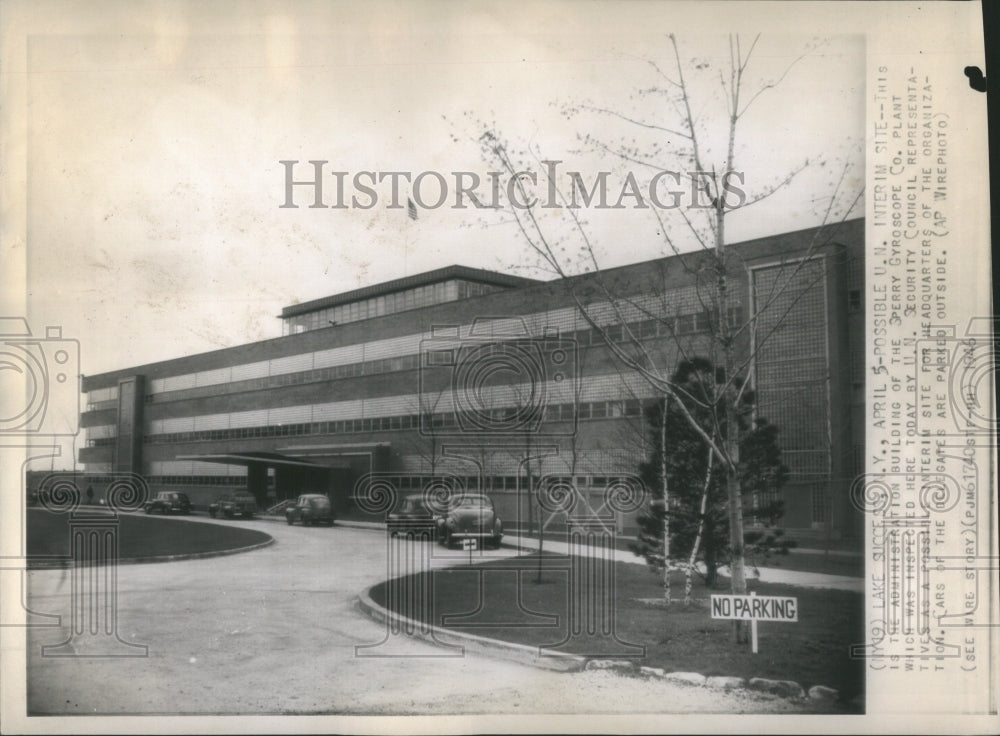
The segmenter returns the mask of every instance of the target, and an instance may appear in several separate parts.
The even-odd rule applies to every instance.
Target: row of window
[[[467,490],[491,492],[520,490],[526,487],[526,476],[474,476],[457,476],[458,481]],[[597,489],[602,490],[618,479],[618,476],[577,476],[574,483],[572,476],[554,476],[543,474],[549,483],[572,483],[578,489]],[[384,478],[392,482],[393,486],[401,491],[420,492],[427,486],[430,479],[426,476],[389,475],[380,475],[380,480]],[[441,476],[442,481],[454,481],[456,476]],[[540,479],[537,473],[533,473],[533,480],[536,487]]]
[[[118,403],[118,399],[109,399],[111,400],[97,401],[89,401],[87,408],[90,411],[94,411],[106,409],[117,408]]]
[[[351,433],[360,433],[420,429],[420,415],[403,415],[397,416],[264,426],[154,434],[143,437],[146,444],[166,444],[183,442]],[[561,404],[544,407],[543,422],[564,422],[579,419],[598,419],[624,417],[638,417],[642,410],[642,403],[638,400],[606,401]],[[454,428],[459,426],[454,412],[433,413],[425,418],[431,428]],[[497,422],[509,421],[518,413],[518,409],[494,409],[473,415],[475,419]],[[93,446],[110,443],[103,440],[93,440]],[[526,419],[522,411],[520,419]]]
[[[648,339],[656,337],[669,337],[713,332],[718,326],[718,321],[710,311],[679,315],[672,319],[650,319],[622,324],[606,325],[599,330],[591,328],[568,333],[566,337],[573,340],[581,347],[604,345],[608,342],[629,342],[635,339]],[[740,326],[743,312],[740,307],[733,307],[728,310],[730,326]]]
[[[223,476],[219,475],[150,475],[145,478],[150,485],[247,486],[247,476],[243,475]],[[457,476],[457,480],[465,490],[472,491],[482,490],[487,492],[516,491],[526,486],[526,478],[516,476]],[[425,488],[429,480],[427,476],[394,475],[389,474],[385,476],[398,490],[410,492],[420,492]],[[617,476],[577,476],[574,486],[579,489],[604,489],[612,482],[617,480]],[[562,477],[544,476],[551,481],[572,482],[572,477]],[[456,476],[441,476],[442,480],[454,481]],[[534,480],[537,485],[539,479],[536,473]]]
[[[773,491],[765,492],[753,491],[750,495],[750,506],[751,510],[759,509],[773,504],[780,500],[780,493]]]
[[[497,292],[501,287],[464,280],[450,280],[422,286],[339,305],[285,319],[286,334],[324,328],[334,324],[343,324],[461,299]]]
[[[417,369],[419,365],[419,354],[367,361],[324,368],[251,379],[201,388],[200,392],[207,395],[259,390],[296,385],[391,372]],[[172,394],[200,389],[196,388],[155,394],[146,394],[145,402],[167,401]]]
[[[226,476],[222,475],[152,475],[145,478],[150,485],[196,485],[231,486],[246,487],[248,478],[244,475]]]
[[[213,395],[257,390],[407,370],[416,370],[420,364],[420,356],[416,354],[407,355],[258,378],[204,388],[204,393]],[[605,335],[611,342],[628,342],[634,339],[648,339],[706,332],[713,328],[714,322],[708,312],[682,315],[673,320],[651,319],[622,325],[609,325],[601,330],[585,329],[568,333],[564,338],[576,341],[578,347],[600,346],[605,344]],[[172,392],[146,395],[145,402],[166,401]],[[741,317],[741,308],[735,307],[730,310],[731,324],[738,325]]]
[[[79,488],[84,488],[88,485],[105,484],[121,480],[127,475],[123,473],[113,474],[108,474],[105,467],[98,471],[93,471],[68,473],[56,472],[60,480],[64,479],[72,482]],[[88,463],[88,468],[92,466]]]

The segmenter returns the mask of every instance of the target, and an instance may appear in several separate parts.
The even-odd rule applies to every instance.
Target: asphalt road
[[[382,532],[348,527],[302,527],[262,520],[225,522],[262,529],[276,538],[275,544],[247,553],[204,559],[118,567],[118,634],[123,641],[148,645],[148,656],[133,658],[41,657],[40,646],[64,641],[69,636],[71,573],[65,570],[41,570],[29,572],[29,606],[40,612],[62,614],[63,628],[30,630],[27,685],[29,714],[506,714],[803,712],[803,705],[757,693],[727,693],[659,681],[628,678],[608,672],[559,673],[473,655],[443,658],[441,648],[403,637],[387,657],[358,657],[354,648],[383,641],[387,629],[356,610],[357,592],[386,578],[386,539]],[[446,552],[434,545],[435,566],[467,562],[468,552]],[[502,549],[484,556],[515,554]]]

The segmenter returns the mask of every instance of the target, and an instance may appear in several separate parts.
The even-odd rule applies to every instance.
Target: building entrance
[[[340,502],[338,489],[350,481],[350,469],[337,462],[330,464],[294,458],[276,453],[248,452],[205,455],[180,456],[177,458],[245,466],[247,470],[247,490],[254,495],[259,509],[267,509],[282,501],[293,500],[302,493],[320,493],[328,496],[337,508]]]

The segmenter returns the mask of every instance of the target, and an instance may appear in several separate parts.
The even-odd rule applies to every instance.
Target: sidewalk
[[[864,578],[760,567],[756,575],[753,569],[747,569],[747,579],[757,579],[766,583],[778,583],[813,588],[836,589],[864,593]],[[504,535],[504,546],[512,546],[525,550],[538,551],[538,539],[525,537]],[[623,550],[613,550],[614,560],[621,563],[646,565],[645,561],[631,552]],[[569,543],[545,539],[543,551],[559,554],[569,554]],[[729,572],[728,567],[719,568],[720,574],[728,576]]]
[[[853,558],[860,558],[864,556],[862,552],[858,552],[846,550],[825,550],[820,548],[794,547],[789,550],[789,554],[818,555],[828,555],[836,557]],[[338,526],[361,528],[376,530],[385,528],[384,522],[337,518],[335,522]],[[258,520],[280,522],[284,522],[286,517],[257,513],[254,518]],[[521,536],[509,531],[505,536],[505,540],[512,539],[523,539],[531,542],[532,538]],[[638,538],[618,534],[617,540],[633,541]],[[546,541],[546,546],[554,542]],[[629,551],[628,556],[635,558]],[[831,576],[835,577],[849,577],[847,576]],[[620,561],[632,561],[624,559]]]
[[[785,584],[803,587],[823,589],[833,589],[864,593],[864,578],[849,576],[799,571],[776,568],[758,567],[756,574],[753,568],[748,568],[746,572],[748,579],[758,579],[762,582]],[[516,535],[504,534],[503,546],[526,551],[538,551],[538,539]],[[384,524],[376,522],[337,519],[336,524],[342,526],[384,531]],[[617,549],[614,553],[614,561],[623,563],[645,565],[645,561],[630,551]],[[568,555],[570,546],[567,542],[546,539],[543,548],[545,552]],[[807,554],[824,554],[824,550],[812,550],[796,549],[792,551]],[[721,567],[718,572],[727,577],[729,573],[728,567]],[[830,551],[831,555],[854,555],[849,552],[839,552]],[[285,521],[282,517],[269,517],[275,521]]]
[[[832,548],[828,550],[824,548],[821,541],[814,538],[809,538],[805,540],[796,540],[794,536],[789,537],[798,545],[789,549],[789,554],[818,555],[828,555],[832,557],[859,559],[864,556],[864,550]],[[639,537],[618,533],[616,537],[616,543],[623,549],[627,549],[629,543],[637,541]],[[513,536],[520,536],[521,530],[516,527],[510,527],[505,530],[506,534]],[[863,547],[863,542],[847,543],[839,539],[836,544],[849,544],[853,546],[859,544]],[[527,531],[528,536],[532,533]]]
[[[816,548],[808,548],[796,547],[789,550],[789,554],[822,555],[828,554],[833,557],[839,557],[856,559],[864,557],[864,553],[859,551],[839,550],[827,550]]]

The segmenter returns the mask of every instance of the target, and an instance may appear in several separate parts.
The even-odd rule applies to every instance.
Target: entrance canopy
[[[247,468],[246,484],[248,489],[257,499],[259,506],[271,501],[292,498],[302,493],[324,493],[341,506],[346,506],[356,478],[361,475],[386,466],[387,458],[390,448],[389,443],[337,443],[281,447],[280,452],[268,451],[240,451],[179,455],[175,459],[243,466]]]
[[[336,443],[301,445],[290,446],[279,448],[284,451],[299,458],[311,457],[374,457],[380,453],[389,453],[390,443],[384,442],[374,443]]]
[[[349,460],[324,458],[321,463],[273,452],[237,451],[233,452],[180,455],[176,459],[246,466],[247,470],[246,481],[247,490],[256,497],[258,505],[264,507],[275,501],[293,498],[302,493],[323,493],[329,495],[336,490],[337,481],[350,473]]]

